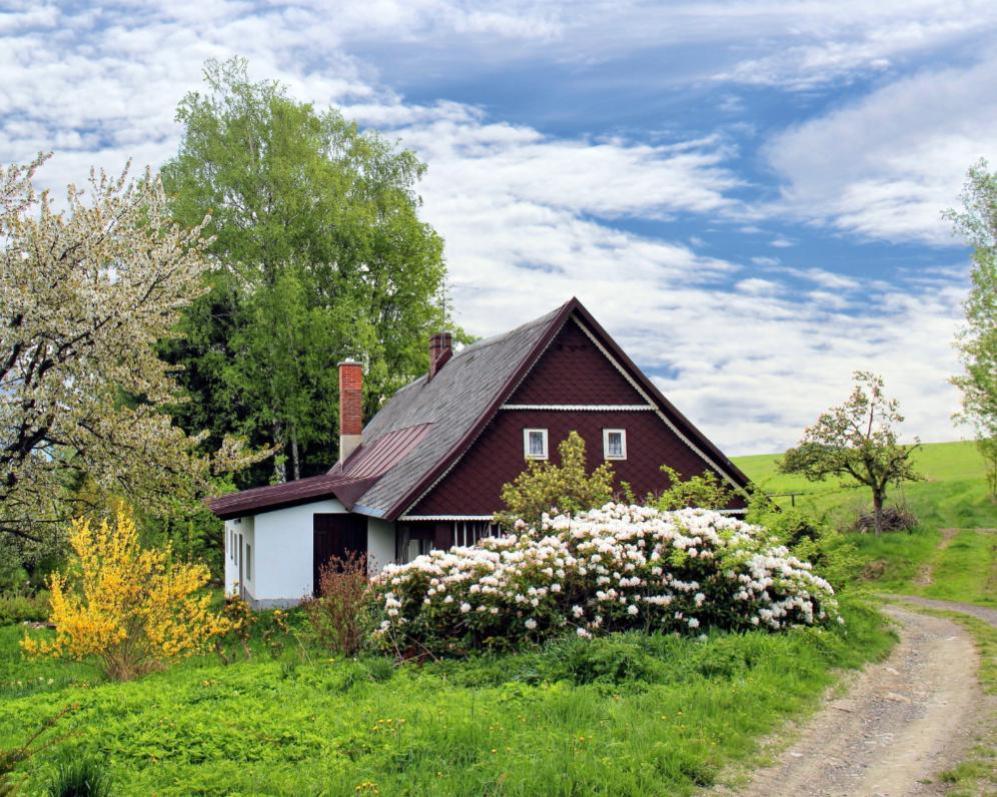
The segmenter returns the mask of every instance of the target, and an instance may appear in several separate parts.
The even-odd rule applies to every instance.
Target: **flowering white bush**
[[[398,650],[424,650],[439,653],[462,653],[479,646],[512,647],[569,630],[585,638],[597,633],[627,629],[702,634],[707,628],[772,630],[828,622],[838,614],[831,586],[783,548],[772,544],[765,529],[716,512],[694,509],[666,512],[647,507],[609,504],[574,516],[545,517],[537,530],[519,522],[513,535],[482,540],[475,546],[433,551],[405,565],[387,566],[373,582],[380,623],[373,635],[380,644]]]

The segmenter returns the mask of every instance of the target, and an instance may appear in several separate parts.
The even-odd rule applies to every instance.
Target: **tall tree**
[[[876,535],[882,532],[882,516],[887,487],[920,478],[911,461],[912,454],[920,447],[918,441],[906,445],[898,442],[896,426],[904,421],[897,400],[885,397],[883,378],[867,372],[855,372],[853,392],[845,402],[821,414],[816,423],[806,429],[801,443],[786,452],[780,463],[780,469],[787,473],[799,473],[813,481],[820,481],[830,476],[842,476],[872,490]]]
[[[193,501],[210,488],[210,462],[197,451],[198,441],[173,424],[163,407],[179,399],[174,381],[153,347],[171,332],[184,305],[203,290],[202,275],[207,267],[201,247],[201,224],[183,230],[173,221],[160,183],[148,172],[137,183],[93,173],[87,194],[70,185],[64,211],[55,209],[47,193],[36,194],[31,182],[44,157],[29,164],[0,170],[0,545],[8,546],[12,537],[37,543],[47,530],[61,526],[73,510],[74,488],[86,480],[104,490],[129,497],[150,512],[181,495]]]
[[[997,495],[997,172],[989,172],[987,161],[981,160],[969,169],[962,196],[962,212],[951,210],[945,214],[953,223],[957,232],[962,234],[973,247],[970,293],[965,304],[966,324],[960,332],[957,343],[964,372],[951,381],[962,390],[963,402],[960,417],[974,426],[978,445],[988,464],[988,481],[992,497]]]
[[[445,280],[441,238],[417,216],[420,201],[414,189],[425,168],[414,155],[349,122],[334,110],[317,111],[312,105],[295,101],[279,83],[249,81],[246,60],[209,61],[205,68],[206,91],[187,94],[176,113],[184,131],[179,151],[162,172],[176,219],[191,226],[210,213],[212,270],[207,278],[210,289],[184,316],[181,342],[165,346],[166,356],[185,367],[182,381],[194,400],[178,414],[187,429],[207,425],[216,437],[238,430],[257,443],[277,443],[282,449],[275,478],[297,477],[327,467],[335,455],[337,411],[336,363],[347,356],[360,359],[366,365],[365,398],[368,411],[427,366],[426,337],[445,322],[438,298]]]

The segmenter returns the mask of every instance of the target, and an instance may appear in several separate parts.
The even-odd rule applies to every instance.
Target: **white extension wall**
[[[368,575],[379,573],[384,566],[393,562],[396,557],[396,532],[395,523],[375,518],[368,518],[367,530],[368,562]]]
[[[245,564],[249,564],[249,577],[244,578],[245,596],[257,608],[273,608],[293,605],[313,594],[313,515],[319,513],[346,513],[345,507],[337,500],[329,499],[225,521],[225,574],[226,594],[238,594],[238,552],[234,558],[231,551],[232,533],[242,534],[242,552]],[[372,564],[371,575],[395,559],[395,526],[392,522],[368,518],[367,531],[368,556]],[[250,547],[249,560],[245,559],[247,543]]]

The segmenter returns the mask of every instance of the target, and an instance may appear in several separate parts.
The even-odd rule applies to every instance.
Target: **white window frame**
[[[523,444],[524,458],[530,460],[547,460],[549,457],[549,442],[548,429],[544,428],[524,428],[523,433]],[[538,433],[542,435],[543,451],[542,455],[530,454],[530,436],[534,433]]]
[[[603,430],[603,452],[605,460],[621,461],[627,459],[627,451],[626,430],[617,428],[608,428]],[[619,434],[621,439],[621,445],[622,453],[618,455],[610,455],[610,449],[609,442],[611,434]]]

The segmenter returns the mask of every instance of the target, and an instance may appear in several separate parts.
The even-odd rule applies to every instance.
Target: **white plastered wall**
[[[375,575],[386,565],[394,562],[395,558],[396,541],[395,537],[396,531],[394,522],[373,518],[368,518],[367,530],[368,564],[368,575]]]
[[[245,578],[246,597],[256,608],[273,608],[290,606],[313,594],[313,516],[318,513],[345,513],[346,509],[338,500],[328,499],[226,521],[225,581],[227,594],[238,594],[238,562],[231,557],[231,530],[244,534],[244,544],[248,542],[251,548],[250,578]],[[373,574],[395,559],[395,525],[391,522],[368,517],[367,528],[368,556]]]

